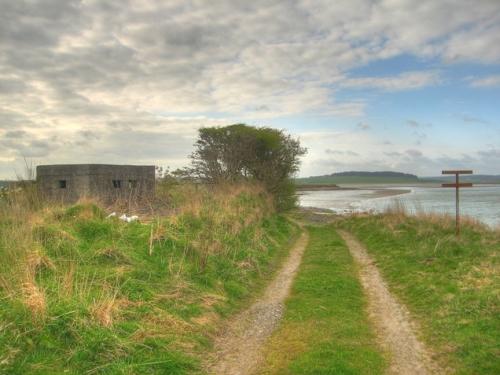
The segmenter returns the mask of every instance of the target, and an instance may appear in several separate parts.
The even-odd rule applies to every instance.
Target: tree
[[[306,149],[300,146],[300,142],[283,131],[266,127],[259,128],[242,124],[235,124],[230,126],[200,129],[198,138],[195,144],[195,150],[191,156],[192,160],[192,171],[198,178],[211,183],[217,183],[225,181],[256,180],[262,183],[275,198],[277,207],[281,209],[289,208],[295,204],[294,186],[291,179],[298,170],[300,165],[299,157],[306,153]]]

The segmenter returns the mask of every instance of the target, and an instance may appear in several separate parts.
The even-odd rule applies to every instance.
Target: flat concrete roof
[[[36,167],[36,171],[37,177],[41,176],[72,175],[77,176],[88,175],[111,174],[119,173],[122,174],[127,174],[154,175],[155,171],[155,165],[127,165],[105,164],[54,164],[52,165],[40,165]]]
[[[112,167],[156,167],[153,165],[143,165],[123,164],[50,164],[46,165],[40,165],[36,168],[53,167],[97,167],[101,166]]]

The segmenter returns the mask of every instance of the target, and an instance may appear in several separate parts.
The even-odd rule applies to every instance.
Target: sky
[[[0,0],[0,178],[8,179],[23,173],[23,165],[74,163],[151,164],[174,168],[187,165],[198,128],[239,123],[280,128],[300,139],[309,152],[303,159],[300,176],[320,175],[349,170],[388,170],[412,173],[422,176],[439,175],[442,169],[467,168],[478,174],[500,174],[500,0],[286,0],[162,0],[102,0]]]

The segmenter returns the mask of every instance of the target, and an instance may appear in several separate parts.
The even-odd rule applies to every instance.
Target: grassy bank
[[[286,313],[280,327],[272,337],[266,348],[266,363],[261,374],[382,374],[385,367],[385,359],[376,346],[373,333],[364,311],[365,299],[358,279],[353,261],[345,244],[331,226],[310,227],[310,242],[304,254],[303,261],[286,305]]]
[[[101,207],[91,202],[82,202],[70,207],[40,204],[26,195],[16,194],[0,202],[0,359],[0,372],[12,374],[81,374],[118,373],[179,374],[199,372],[199,358],[210,345],[210,337],[222,317],[241,306],[277,265],[298,230],[281,216],[274,214],[269,196],[256,186],[229,186],[209,191],[188,186],[172,187],[170,194],[173,215],[150,217],[147,223],[127,223],[108,217]]]
[[[351,231],[364,243],[395,294],[404,302],[420,324],[424,340],[437,354],[437,360],[457,374],[500,374],[499,348],[500,338],[500,270],[499,265],[500,233],[472,221],[466,222],[460,238],[454,237],[454,220],[440,216],[430,216],[410,217],[398,212],[379,216],[360,217],[339,221],[338,225]]]

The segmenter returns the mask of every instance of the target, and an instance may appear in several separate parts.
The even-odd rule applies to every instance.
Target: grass
[[[242,306],[278,265],[299,230],[283,217],[274,213],[269,196],[256,186],[223,186],[211,190],[182,184],[169,190],[171,214],[164,216],[152,216],[145,222],[126,223],[114,218],[106,218],[107,214],[98,204],[88,201],[68,207],[39,203],[33,191],[15,192],[0,199],[0,351],[0,373],[19,374],[174,374],[201,373],[200,358],[211,346],[211,337],[221,319]]]
[[[266,348],[266,363],[261,374],[382,374],[387,365],[384,356],[377,348],[372,330],[365,314],[366,303],[353,261],[345,244],[331,226],[309,227],[310,240],[290,296],[286,303],[286,311],[283,322],[273,335]]]
[[[424,341],[434,350],[441,365],[450,368],[455,374],[500,374],[500,270],[499,265],[500,233],[471,220],[464,222],[460,238],[454,236],[454,221],[447,217],[436,215],[407,216],[397,210],[387,215],[356,217],[338,222],[341,227],[350,230],[364,243],[370,253],[376,260],[378,266],[391,289],[407,306],[420,325]]]

